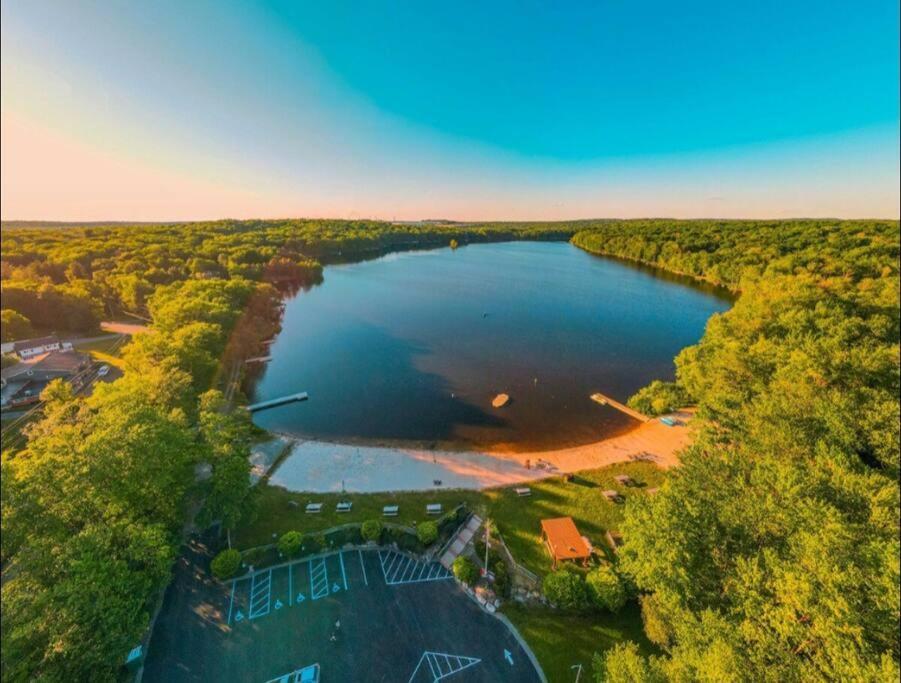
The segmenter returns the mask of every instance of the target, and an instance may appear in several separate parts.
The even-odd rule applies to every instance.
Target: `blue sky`
[[[899,215],[898,2],[594,2],[590,3],[236,2],[35,2],[2,3],[3,218],[161,219],[304,215],[395,218],[525,219],[606,216],[892,216]]]

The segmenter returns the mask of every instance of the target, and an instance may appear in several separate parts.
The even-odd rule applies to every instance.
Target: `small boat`
[[[500,408],[506,405],[510,400],[510,396],[505,393],[499,393],[492,401],[492,406],[495,408]]]
[[[592,400],[601,405],[607,405],[608,401],[601,393],[595,393],[590,396],[591,400]]]
[[[662,417],[661,419],[660,417],[660,422],[667,426],[672,427],[674,427],[677,423],[673,418],[667,417]]]

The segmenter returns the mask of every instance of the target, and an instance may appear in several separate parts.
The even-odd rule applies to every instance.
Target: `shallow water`
[[[367,262],[326,267],[323,284],[287,300],[282,331],[271,348],[272,359],[251,391],[255,401],[307,390],[311,400],[256,413],[255,421],[267,429],[335,441],[389,442],[420,447],[533,450],[583,444],[621,432],[634,422],[611,408],[597,405],[588,396],[597,390],[622,401],[654,378],[672,379],[674,355],[699,339],[710,316],[732,305],[723,294],[611,259],[595,257],[566,243],[518,242],[394,254]],[[502,409],[491,408],[491,400],[500,391],[511,395],[512,401]]]

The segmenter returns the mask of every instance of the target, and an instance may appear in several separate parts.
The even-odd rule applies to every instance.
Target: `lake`
[[[323,283],[286,301],[281,333],[271,347],[271,360],[251,390],[252,400],[259,401],[301,391],[309,392],[311,400],[256,413],[255,420],[263,428],[328,441],[458,449],[525,451],[580,445],[620,433],[635,424],[629,417],[589,399],[596,390],[622,401],[655,378],[673,379],[673,358],[681,349],[698,341],[710,316],[732,306],[726,294],[682,279],[587,253],[564,242],[514,242],[391,254],[371,261],[325,267]],[[511,395],[510,404],[494,409],[490,401],[500,392]]]

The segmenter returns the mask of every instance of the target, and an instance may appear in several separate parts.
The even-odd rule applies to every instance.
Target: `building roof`
[[[571,517],[547,519],[541,521],[541,526],[550,548],[555,558],[559,560],[588,558],[590,554],[590,550],[578,530]]]
[[[52,335],[39,338],[29,339],[13,342],[13,351],[17,352],[24,349],[29,349],[52,344],[59,343],[59,340],[56,336]]]
[[[51,351],[38,360],[31,362],[21,362],[3,369],[0,373],[0,377],[6,381],[15,381],[18,377],[23,381],[30,378],[43,379],[52,376],[65,376],[77,373],[89,359],[88,354],[72,351]]]
[[[88,355],[86,354],[74,351],[51,351],[31,367],[35,370],[50,371],[63,371],[74,372],[80,369],[80,366],[88,360]]]

